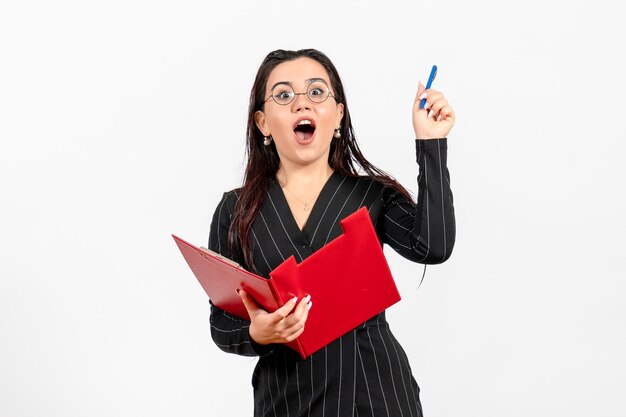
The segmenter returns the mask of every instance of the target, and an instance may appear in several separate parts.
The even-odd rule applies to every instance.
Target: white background
[[[174,233],[196,244],[206,244],[211,216],[223,192],[241,184],[247,101],[257,67],[270,50],[314,47],[331,57],[343,78],[357,136],[367,158],[416,192],[416,169],[410,111],[418,80],[425,82],[432,64],[440,66],[434,88],[444,91],[459,119],[449,136],[449,162],[457,216],[457,241],[452,258],[445,264],[428,268],[423,286],[416,290],[422,268],[386,251],[404,300],[388,311],[391,326],[410,357],[427,416],[623,416],[626,405],[625,272],[624,121],[625,72],[623,16],[606,1],[522,1],[372,2],[362,1],[273,2],[143,1],[7,1],[0,8],[0,416],[244,416],[252,414],[251,372],[256,360],[223,353],[210,340],[207,299],[169,235]]]

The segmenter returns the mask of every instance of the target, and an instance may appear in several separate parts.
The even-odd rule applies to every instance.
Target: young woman
[[[209,248],[264,276],[290,256],[300,262],[341,234],[339,222],[362,206],[367,208],[380,240],[411,261],[427,264],[441,263],[450,256],[455,240],[454,210],[446,162],[447,136],[454,123],[455,114],[442,93],[419,85],[413,109],[419,193],[415,204],[405,188],[366,160],[357,145],[342,84],[334,65],[322,52],[308,49],[297,51],[278,50],[268,54],[259,69],[251,92],[247,133],[247,163],[243,187],[225,193],[214,214],[209,239]],[[283,344],[297,338],[304,330],[308,314],[315,299],[292,300],[273,313],[266,312],[245,291],[239,293],[250,315],[250,322],[235,317],[212,305],[210,318],[212,339],[223,351],[248,356],[260,356],[252,378],[255,416],[342,416],[389,416],[418,417],[422,415],[418,386],[404,351],[389,329],[384,312],[370,319],[304,360]],[[422,97],[428,101],[424,109],[418,108]],[[337,294],[348,298],[352,294]]]

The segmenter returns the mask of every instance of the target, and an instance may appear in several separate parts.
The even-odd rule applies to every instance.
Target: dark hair
[[[342,175],[355,177],[359,175],[358,168],[381,183],[396,190],[405,196],[409,201],[413,201],[407,190],[385,172],[372,165],[362,154],[356,140],[342,83],[335,67],[328,57],[323,53],[314,49],[303,49],[298,51],[276,50],[267,55],[258,70],[250,95],[247,129],[247,161],[242,188],[235,207],[229,232],[229,245],[231,249],[235,247],[238,238],[242,249],[244,266],[250,270],[256,270],[253,263],[252,244],[249,233],[252,224],[261,208],[269,188],[279,167],[279,158],[274,143],[268,146],[263,145],[263,135],[255,123],[255,113],[263,108],[267,81],[272,70],[281,63],[303,57],[313,59],[322,65],[328,74],[337,103],[344,103],[344,113],[341,123],[341,137],[331,142],[328,164]]]

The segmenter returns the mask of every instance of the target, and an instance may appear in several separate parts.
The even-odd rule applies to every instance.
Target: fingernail
[[[424,109],[428,109],[430,105],[430,103],[426,102],[424,106]]]
[[[434,111],[430,110],[427,117],[430,118],[431,118],[433,112]]]
[[[297,297],[294,297],[290,300],[294,303],[297,301]]]
[[[427,93],[425,91],[419,98],[419,99],[423,99],[427,97]]]
[[[312,304],[312,301],[311,301],[307,303],[307,310],[311,308]]]
[[[418,81],[418,89],[421,84],[421,81]]]
[[[305,302],[308,303],[311,297],[312,296],[308,295],[305,297]]]

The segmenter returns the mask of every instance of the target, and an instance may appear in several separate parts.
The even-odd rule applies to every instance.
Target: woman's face
[[[272,135],[283,167],[287,161],[292,164],[305,165],[322,161],[327,162],[331,143],[335,129],[340,127],[344,106],[336,103],[328,74],[322,65],[313,59],[304,57],[278,64],[270,74],[266,85],[264,99],[268,98],[274,94],[280,102],[280,95],[288,97],[291,90],[297,94],[290,103],[285,105],[279,104],[271,98],[264,103],[264,110],[255,112],[255,123],[265,137]],[[309,87],[310,96],[315,98],[323,92],[324,85],[320,81],[325,83],[331,94],[325,101],[318,103],[311,101],[305,93]]]

